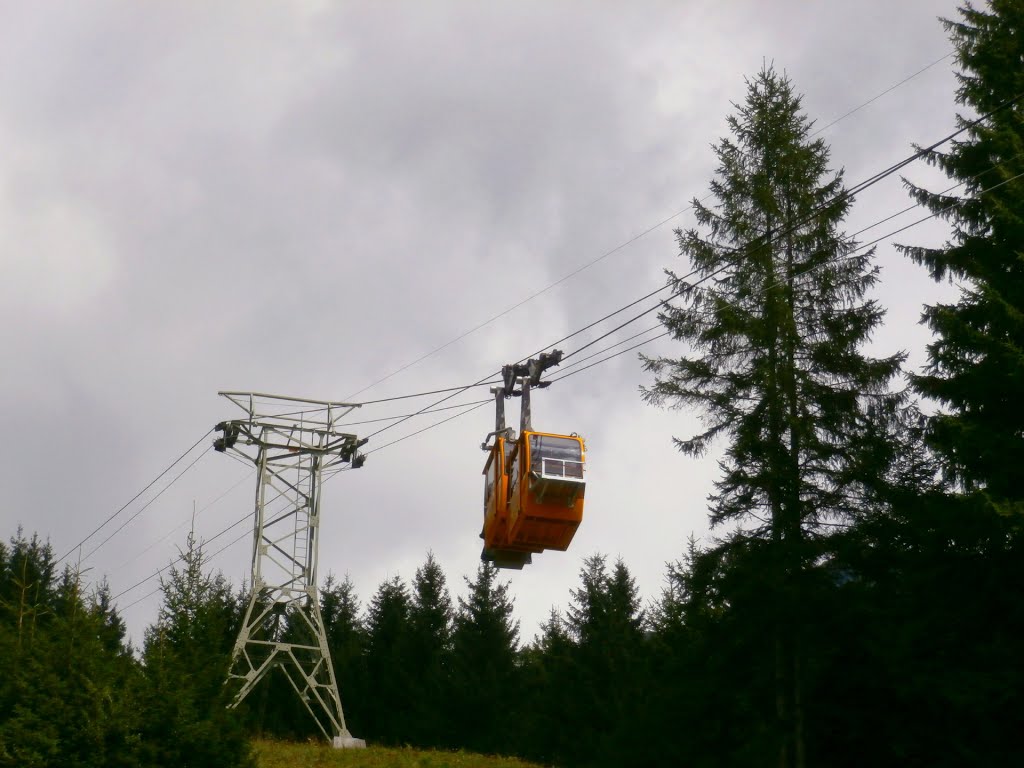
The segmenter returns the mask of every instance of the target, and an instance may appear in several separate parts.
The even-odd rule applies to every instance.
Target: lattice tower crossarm
[[[280,669],[325,737],[339,747],[366,746],[348,731],[320,607],[317,578],[321,494],[324,474],[362,466],[364,458],[358,450],[367,440],[338,430],[339,421],[359,405],[246,392],[220,392],[247,413],[244,418],[218,423],[214,449],[250,460],[257,469],[252,562],[248,604],[234,648],[228,683],[237,689],[230,706],[236,707],[272,669]]]

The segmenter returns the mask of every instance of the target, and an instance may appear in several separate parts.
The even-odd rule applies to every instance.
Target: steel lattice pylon
[[[353,738],[347,729],[320,608],[317,574],[321,487],[326,474],[363,465],[358,448],[367,441],[337,430],[337,422],[358,405],[244,392],[220,392],[247,413],[246,417],[217,424],[221,436],[214,443],[216,449],[254,462],[257,471],[252,566],[249,601],[235,646],[228,681],[239,688],[230,706],[237,706],[272,668],[280,668],[327,739],[340,747],[366,746],[362,740]]]

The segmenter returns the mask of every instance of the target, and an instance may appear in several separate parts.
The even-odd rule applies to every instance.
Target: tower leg
[[[308,601],[297,601],[290,605],[268,601],[265,590],[262,596],[255,592],[251,597],[235,648],[229,681],[239,686],[229,707],[236,708],[272,669],[280,669],[325,738],[336,747],[365,747],[365,741],[354,738],[347,729],[325,631],[316,594]]]

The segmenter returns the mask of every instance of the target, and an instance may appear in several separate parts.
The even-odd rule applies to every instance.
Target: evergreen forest
[[[627,563],[598,553],[582,557],[577,586],[532,639],[521,635],[507,578],[484,562],[452,599],[449,577],[430,553],[409,581],[394,576],[363,596],[349,579],[326,578],[319,602],[350,731],[369,742],[512,755],[554,766],[1024,766],[1024,149],[1024,2],[992,0],[943,22],[956,50],[958,137],[920,155],[958,186],[939,192],[904,181],[910,198],[950,224],[949,239],[936,248],[903,241],[899,251],[934,278],[960,286],[956,301],[922,308],[932,335],[923,370],[907,370],[904,354],[874,358],[867,350],[885,315],[871,291],[883,277],[872,248],[846,234],[842,226],[857,199],[802,106],[797,85],[770,65],[749,77],[714,151],[717,163],[708,198],[694,201],[696,227],[675,233],[685,273],[669,272],[672,295],[659,314],[679,356],[642,357],[642,397],[654,407],[692,409],[702,417],[700,433],[676,436],[679,460],[723,450],[708,510],[715,538],[691,542],[666,569],[663,592],[642,600]],[[160,615],[133,647],[107,584],[93,585],[57,560],[45,539],[18,529],[0,547],[0,766],[229,766],[254,764],[252,738],[316,739],[320,736],[284,678],[272,676],[236,710],[228,710],[225,678],[248,595],[209,568],[201,541],[189,537],[180,561],[163,576]]]

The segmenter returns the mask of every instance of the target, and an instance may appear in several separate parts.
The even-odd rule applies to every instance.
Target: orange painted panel
[[[582,438],[574,436],[529,432],[520,436],[509,472],[508,539],[510,546],[564,551],[568,548],[583,517],[585,485],[582,481],[584,455]]]
[[[509,541],[508,516],[508,476],[505,465],[505,439],[499,436],[491,449],[483,473],[485,477],[485,495],[484,522],[482,535],[484,540],[483,557],[496,563],[501,567],[521,568],[527,559],[524,555],[541,551],[539,547],[520,544],[514,544]]]

